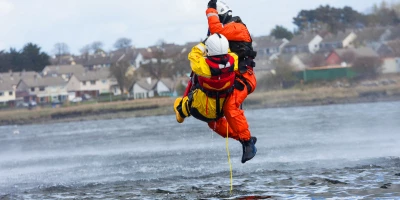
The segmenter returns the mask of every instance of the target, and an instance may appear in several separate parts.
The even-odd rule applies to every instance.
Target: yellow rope
[[[226,143],[226,147],[228,158],[228,162],[230,169],[230,194],[232,194],[233,187],[232,172],[232,166],[230,158],[229,145],[229,141],[228,143],[229,137],[228,138],[229,134],[229,125],[227,122],[227,132]]]

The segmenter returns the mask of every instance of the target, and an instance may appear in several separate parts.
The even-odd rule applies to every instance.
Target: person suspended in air
[[[229,43],[227,39],[223,34],[216,33],[210,35],[205,41],[193,47],[188,56],[193,74],[192,81],[187,87],[186,92],[183,97],[177,98],[174,103],[174,107],[177,123],[183,123],[186,117],[192,116],[202,121],[207,122],[209,127],[223,137],[227,136],[241,142],[243,149],[242,164],[254,157],[257,151],[255,144],[257,140],[256,137],[251,137],[250,133],[248,129],[247,121],[238,121],[247,119],[243,116],[238,116],[244,114],[236,103],[237,99],[236,95],[240,95],[235,85],[237,75],[239,73],[239,58],[237,54],[229,51]],[[243,89],[247,89],[244,84]]]
[[[224,1],[210,0],[207,5],[206,14],[208,22],[209,32],[211,34],[218,33],[224,35],[229,42],[230,50],[238,55],[238,70],[236,71],[235,86],[231,98],[226,103],[225,107],[226,111],[224,117],[214,122],[208,124],[210,128],[220,135],[224,135],[226,128],[226,120],[229,123],[230,133],[236,133],[243,145],[243,151],[251,151],[255,149],[256,137],[251,137],[249,126],[241,106],[244,101],[256,88],[257,83],[255,74],[253,68],[256,66],[254,60],[257,54],[253,49],[251,36],[248,29],[239,16],[232,16],[232,10]],[[244,157],[241,162],[247,159]]]

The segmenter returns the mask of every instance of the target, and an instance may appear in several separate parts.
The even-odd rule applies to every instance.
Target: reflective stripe
[[[222,64],[219,64],[219,69],[222,69],[231,67],[231,65],[229,61],[226,65]]]
[[[189,99],[187,95],[186,97],[183,98],[181,104],[182,104],[181,108],[182,109],[178,111],[181,111],[180,114],[182,118],[188,117],[190,116],[190,112],[188,107],[188,103]],[[183,117],[182,115],[183,113]]]
[[[207,13],[207,18],[213,16],[218,16],[218,14],[214,13],[209,13],[208,15]]]
[[[198,44],[196,47],[204,53],[205,51],[205,46],[201,44]]]

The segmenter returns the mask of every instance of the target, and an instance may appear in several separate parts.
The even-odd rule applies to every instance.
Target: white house
[[[9,72],[5,73],[0,73],[0,103],[4,104],[8,102],[12,102],[19,99],[17,98],[16,91],[17,86],[21,79],[26,78],[40,77],[40,76],[37,72],[31,71],[14,72],[10,70]]]
[[[380,45],[380,48],[378,48],[377,53],[383,58],[382,73],[399,73],[400,71],[400,40],[392,40],[394,41],[389,41],[384,43]]]
[[[320,35],[316,34],[303,34],[305,35],[300,35],[294,36],[290,42],[285,46],[285,48],[284,52],[287,53],[311,53],[313,54],[317,52],[320,48],[320,43],[321,43],[323,39]]]
[[[388,57],[383,59],[382,69],[382,73],[386,74],[393,73],[400,73],[400,57]]]
[[[161,78],[157,83],[156,87],[156,91],[159,96],[171,96],[174,92],[175,87],[175,83],[169,78]]]
[[[132,92],[133,94],[134,99],[141,99],[150,98],[155,96],[156,88],[158,81],[149,77],[147,78],[143,78],[136,82],[133,86]]]
[[[73,74],[70,78],[67,84],[67,89],[70,94],[70,98],[73,98],[75,96],[81,96],[84,94],[88,94],[94,97],[96,97],[101,94],[106,93],[111,93],[116,94],[112,90],[113,86],[117,84],[115,78],[111,77],[110,73],[108,68],[102,68],[100,69],[87,71],[81,74]]]
[[[137,54],[135,56],[134,61],[131,63],[134,64],[136,69],[140,68],[141,65],[145,64],[154,63],[158,62],[159,59],[161,63],[172,63],[174,58],[175,57],[180,54],[184,53],[186,54],[185,50],[187,45],[186,46],[182,46],[174,44],[170,44],[162,43],[164,44],[149,47],[147,48],[136,49]]]
[[[15,101],[16,98],[15,91],[16,88],[15,85],[13,85],[11,80],[7,78],[0,77],[0,104],[7,104],[7,102],[14,101]]]
[[[347,48],[354,47],[354,41],[356,40],[357,36],[354,32],[350,31],[346,31],[348,32],[339,32],[336,34],[328,34],[325,36],[320,44],[320,49],[324,51],[330,51],[334,49]]]
[[[269,56],[271,58],[277,58],[282,52],[284,48],[289,42],[287,39],[277,39],[271,36],[263,36],[259,37],[255,37],[253,41],[253,46],[255,51],[257,51],[257,57]]]
[[[350,32],[350,34],[349,34],[343,39],[342,44],[343,48],[349,48],[354,47],[354,43],[357,37],[357,36],[354,32]]]
[[[297,54],[293,55],[289,62],[296,70],[303,70],[309,67],[307,64],[307,61],[310,59],[311,55],[306,53],[299,53],[301,54]]]
[[[17,91],[23,92],[27,92],[29,98],[33,97],[33,100],[35,100],[39,103],[62,102],[66,101],[68,94],[66,87],[66,83],[64,79],[60,77],[35,77],[33,78],[25,78],[19,81],[17,88]],[[28,98],[26,95],[24,98]]]

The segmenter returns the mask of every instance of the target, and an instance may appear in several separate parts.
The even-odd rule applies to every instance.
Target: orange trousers
[[[248,69],[247,72],[242,74],[243,77],[251,87],[250,92],[248,92],[247,84],[242,83],[244,82],[237,78],[236,79],[244,85],[244,89],[242,90],[235,88],[233,92],[228,96],[224,105],[224,117],[216,121],[209,122],[208,125],[210,128],[223,137],[230,136],[228,137],[237,140],[245,141],[250,140],[251,135],[246,117],[245,117],[244,112],[240,107],[248,95],[255,90],[256,86],[256,78],[254,73],[252,69]]]

